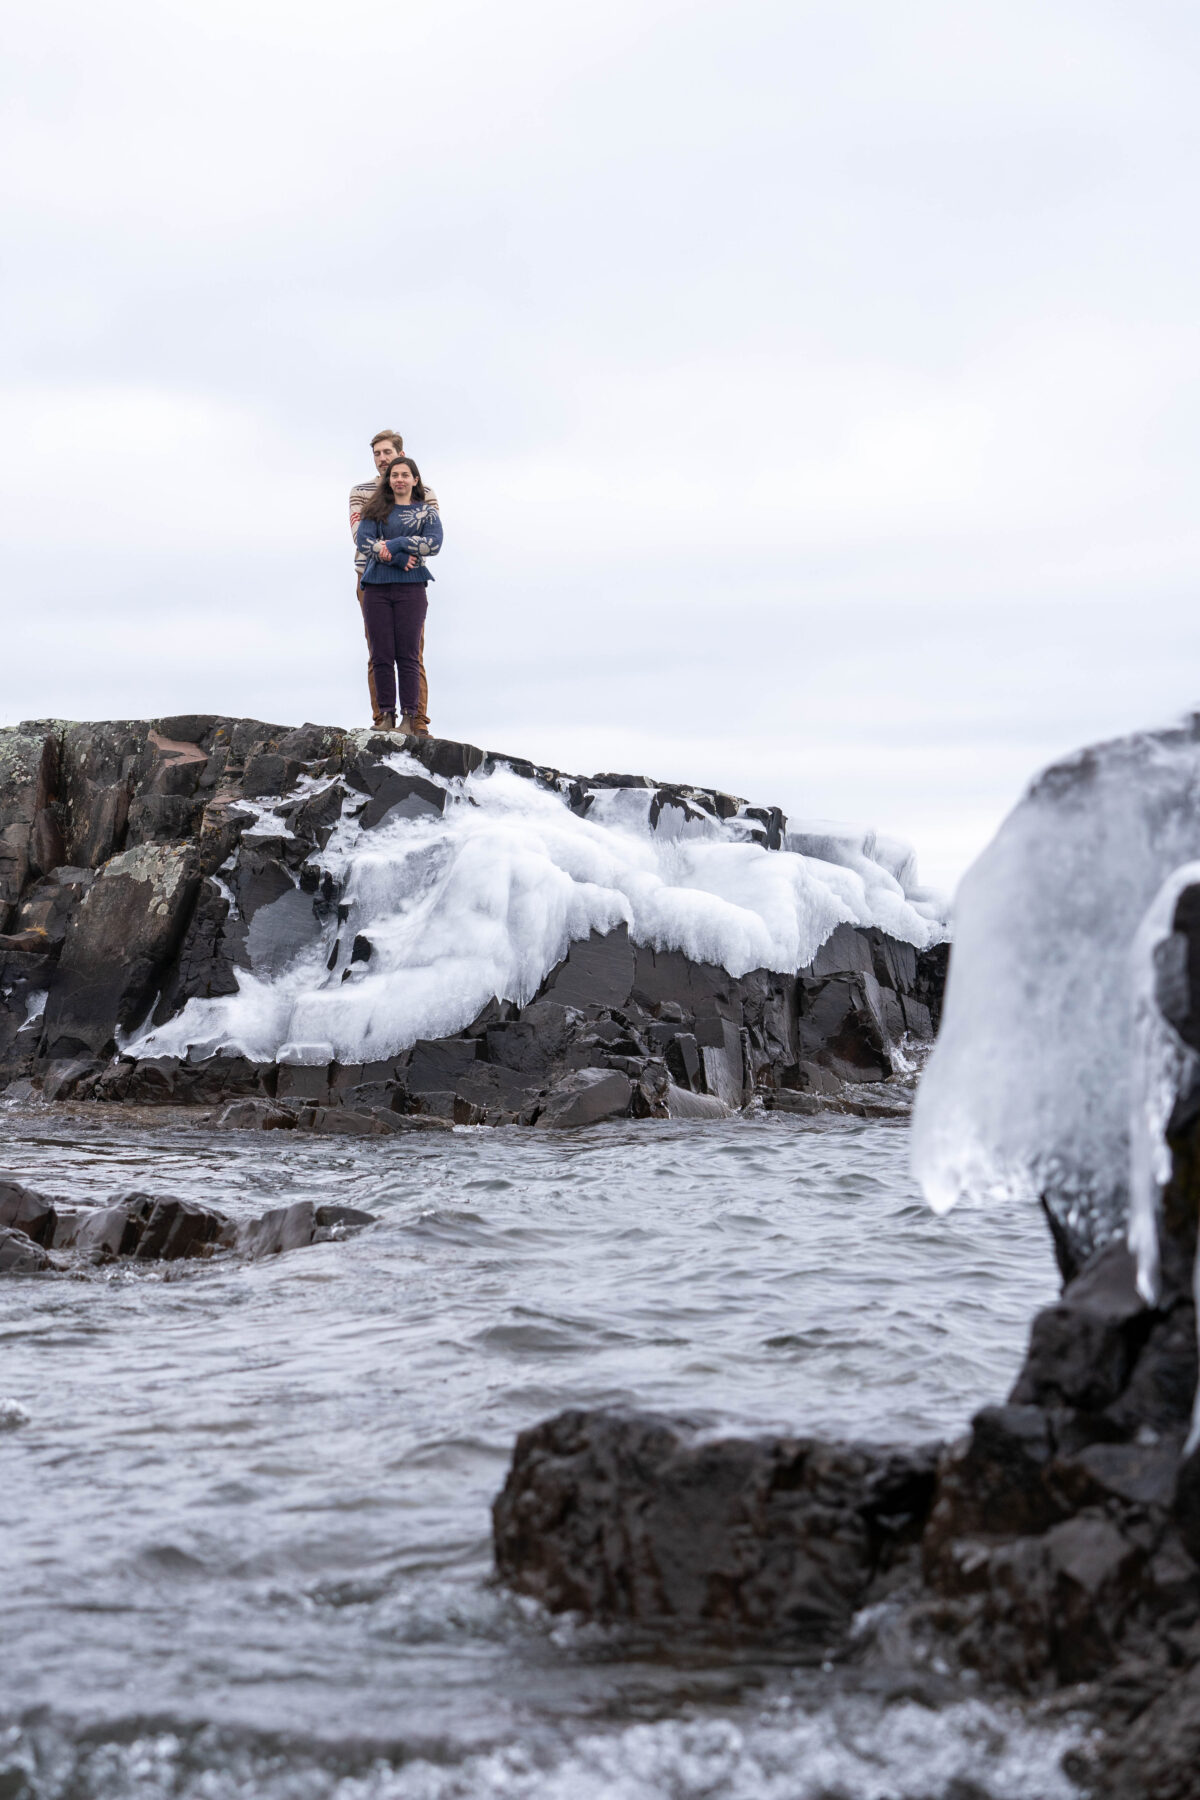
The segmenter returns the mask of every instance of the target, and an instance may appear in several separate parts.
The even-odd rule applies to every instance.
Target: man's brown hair
[[[393,444],[399,456],[403,451],[403,439],[401,434],[397,431],[385,429],[376,433],[370,441],[370,447],[373,451],[377,443],[389,439]]]

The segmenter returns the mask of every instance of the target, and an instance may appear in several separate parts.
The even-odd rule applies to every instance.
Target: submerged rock
[[[665,1100],[667,1116],[673,1119],[715,1119],[729,1116],[729,1107],[717,1097],[684,1089],[672,1082],[668,1084]]]
[[[221,1113],[215,1122],[217,1129],[251,1129],[270,1130],[274,1129],[295,1130],[297,1123],[297,1114],[288,1107],[265,1100],[247,1099],[231,1103]]]
[[[154,1202],[140,1230],[135,1255],[138,1260],[174,1261],[184,1257],[204,1256],[211,1253],[211,1247],[218,1243],[230,1225],[227,1217],[221,1213],[180,1199],[165,1199]]]
[[[0,1178],[0,1228],[19,1231],[38,1245],[53,1245],[58,1221],[55,1207],[50,1200],[14,1181]]]
[[[316,1227],[314,1208],[312,1202],[299,1202],[285,1207],[273,1209],[260,1217],[238,1227],[235,1240],[238,1249],[252,1260],[312,1244]]]
[[[220,1210],[177,1198],[131,1193],[106,1205],[72,1210],[53,1204],[16,1181],[0,1177],[0,1273],[20,1274],[69,1269],[71,1260],[98,1265],[115,1261],[168,1262],[209,1257],[231,1251],[253,1260],[344,1235],[374,1222],[375,1215],[352,1207],[299,1202],[270,1211],[256,1219],[236,1223]],[[68,1261],[49,1252],[65,1252]]]
[[[42,1272],[54,1266],[53,1259],[44,1249],[25,1233],[17,1229],[0,1228],[0,1274],[26,1274]]]

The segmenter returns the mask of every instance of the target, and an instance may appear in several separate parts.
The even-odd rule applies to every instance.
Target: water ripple
[[[89,1280],[1,1284],[0,1589],[6,1598],[0,1710],[51,1709],[0,1745],[0,1792],[25,1800],[327,1800],[438,1800],[491,1794],[531,1800],[744,1794],[758,1800],[872,1792],[845,1713],[836,1735],[803,1709],[781,1726],[744,1710],[745,1671],[634,1667],[607,1641],[535,1618],[488,1586],[488,1511],[517,1432],[565,1405],[639,1405],[690,1416],[702,1424],[919,1439],[957,1431],[978,1403],[1008,1390],[1033,1309],[1057,1291],[1050,1248],[1037,1215],[964,1209],[939,1222],[923,1208],[907,1172],[905,1133],[893,1123],[776,1118],[608,1127],[566,1139],[520,1130],[457,1132],[426,1141],[214,1138],[199,1126],[146,1129],[4,1113],[0,1164],[43,1190],[86,1201],[136,1187],[213,1202],[235,1217],[301,1199],[365,1205],[382,1216],[372,1231],[265,1263],[100,1271]],[[970,1775],[967,1713],[953,1727],[909,1718],[911,1782],[898,1771],[888,1793],[939,1796]],[[1045,1735],[1027,1755],[1010,1732],[987,1791],[1045,1799],[1065,1792]],[[899,1722],[881,1703],[862,1701],[852,1727],[901,1758]],[[699,1691],[724,1708],[710,1737],[683,1716]],[[649,1682],[662,1718],[646,1735],[630,1721]],[[829,1770],[825,1789],[813,1785],[796,1757]],[[960,1749],[930,1760],[939,1730]],[[353,1750],[395,1738],[404,1753]],[[341,1747],[313,1752],[314,1732]]]

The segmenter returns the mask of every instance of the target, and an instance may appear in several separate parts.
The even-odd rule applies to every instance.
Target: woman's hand
[[[379,561],[390,562],[392,559],[391,553],[387,546],[386,542],[382,540],[378,540],[375,547],[375,553]]]
[[[411,555],[405,565],[405,572],[413,570],[418,564],[418,559],[415,555]]]

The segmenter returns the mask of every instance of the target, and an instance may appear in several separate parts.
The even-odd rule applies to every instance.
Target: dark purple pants
[[[415,714],[419,711],[420,647],[427,609],[427,586],[423,582],[380,584],[363,583],[364,605],[363,610],[378,707],[381,712]]]

